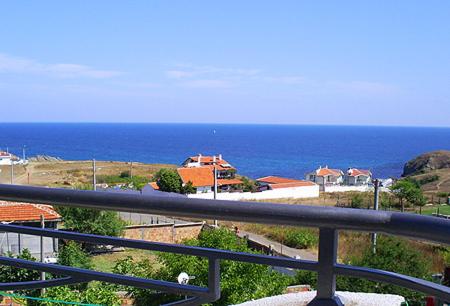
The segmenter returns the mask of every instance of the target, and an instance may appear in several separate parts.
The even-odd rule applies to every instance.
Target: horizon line
[[[334,127],[380,127],[403,128],[450,128],[450,126],[430,125],[402,125],[382,124],[378,125],[364,124],[337,124],[315,123],[243,123],[239,122],[235,123],[225,122],[133,122],[95,121],[12,121],[10,122],[1,122],[0,124],[118,124],[131,124],[141,125],[148,124],[163,124],[198,125],[215,125],[213,124],[222,125],[244,125],[267,126],[320,126],[327,127],[325,126]]]

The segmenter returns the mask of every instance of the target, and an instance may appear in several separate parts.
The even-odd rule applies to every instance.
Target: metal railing
[[[450,288],[424,280],[387,271],[340,264],[336,262],[339,230],[348,230],[368,232],[378,232],[440,243],[450,246],[450,220],[404,213],[343,208],[231,201],[160,197],[156,196],[111,193],[10,185],[0,185],[0,200],[36,203],[162,215],[271,224],[315,227],[319,228],[319,254],[318,261],[311,261],[180,245],[119,238],[12,225],[0,224],[0,231],[10,232],[65,239],[89,243],[109,245],[205,257],[209,263],[208,287],[202,287],[94,271],[58,265],[53,265],[0,256],[0,264],[5,265],[54,273],[66,277],[52,280],[0,284],[0,290],[41,288],[86,282],[95,280],[189,296],[189,299],[172,303],[171,305],[197,305],[214,301],[220,299],[220,260],[229,260],[312,271],[318,272],[317,297],[308,305],[343,305],[335,294],[335,278],[337,274],[368,279],[393,284],[438,297],[443,300],[450,301]]]

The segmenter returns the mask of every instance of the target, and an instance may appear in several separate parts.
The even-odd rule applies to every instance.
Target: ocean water
[[[345,169],[355,167],[371,169],[376,177],[400,176],[405,162],[421,153],[441,149],[450,150],[450,128],[386,127],[275,125],[178,124],[116,124],[28,123],[1,123],[0,128],[0,149],[8,149],[18,155],[22,155],[22,147],[26,146],[27,156],[46,154],[69,160],[84,160],[88,159],[180,164],[187,157],[200,153],[204,155],[221,153],[223,157],[237,168],[239,173],[254,178],[269,175],[277,175],[295,178],[303,178],[306,173],[318,167],[319,165]]]

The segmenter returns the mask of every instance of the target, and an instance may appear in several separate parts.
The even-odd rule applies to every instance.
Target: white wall
[[[232,193],[217,193],[217,199],[222,200],[262,200],[282,198],[314,198],[319,197],[319,185],[314,185],[312,186],[307,186],[287,188],[283,188],[258,192],[250,193],[252,192]],[[213,193],[203,193],[201,194],[189,194],[188,197],[192,198],[213,199],[214,196]]]
[[[343,192],[354,191],[363,192],[372,191],[373,189],[373,187],[369,187],[368,185],[357,186],[339,185],[326,185],[322,187],[324,192]]]

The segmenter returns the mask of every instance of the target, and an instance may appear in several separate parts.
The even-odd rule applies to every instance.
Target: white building
[[[13,155],[10,153],[4,151],[0,151],[0,165],[10,165],[13,159]]]
[[[372,180],[372,173],[368,170],[359,169],[353,168],[349,168],[346,173],[344,177],[344,184],[350,186],[358,186],[367,185],[371,184]]]
[[[321,189],[323,189],[323,186],[330,185],[339,185],[343,183],[344,181],[344,173],[339,169],[331,169],[327,166],[323,167],[320,167],[314,171],[307,174],[306,177],[307,180],[315,183],[321,186]]]

